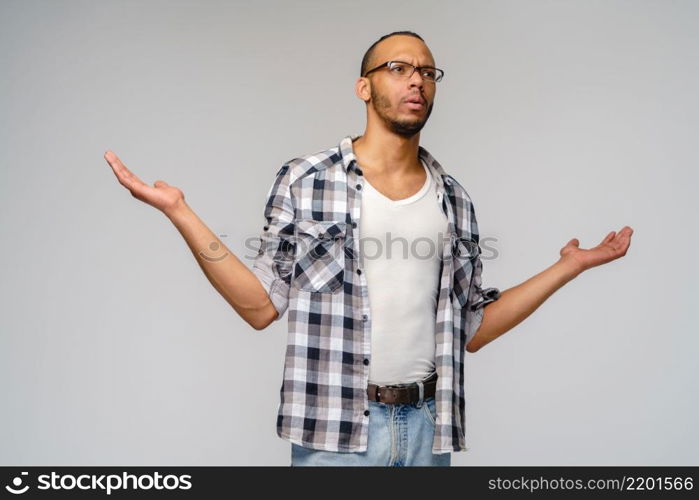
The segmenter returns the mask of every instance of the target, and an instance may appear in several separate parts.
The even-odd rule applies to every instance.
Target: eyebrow
[[[408,60],[411,58],[405,54],[402,54],[389,59],[387,60],[392,60],[408,62]],[[430,64],[426,64],[424,65],[419,65],[417,66],[425,67],[436,68],[436,66]]]

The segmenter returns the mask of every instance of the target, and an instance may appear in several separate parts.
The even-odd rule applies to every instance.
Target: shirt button
[[[365,416],[367,416],[371,413],[370,412],[369,410],[365,410],[364,413]]]
[[[361,269],[357,269],[357,274],[361,274],[362,273]]]
[[[363,361],[364,363],[364,365],[369,365],[369,360],[365,358]]]
[[[361,169],[357,167],[356,170],[357,174],[361,176],[362,174],[363,176],[363,173]]]
[[[368,319],[368,315],[364,314],[362,317],[363,322],[364,321],[367,321]]]
[[[357,184],[356,187],[357,190],[361,190],[362,187],[361,184]]]
[[[263,228],[264,230],[268,230],[269,228],[268,224],[267,226],[266,224]]]
[[[352,227],[355,228],[357,227],[357,224],[354,220],[352,223]]]

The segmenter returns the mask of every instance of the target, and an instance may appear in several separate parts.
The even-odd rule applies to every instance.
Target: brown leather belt
[[[369,400],[388,404],[411,403],[417,403],[420,398],[420,385],[417,381],[409,384],[404,384],[381,386],[374,384],[368,384],[367,391]],[[436,390],[437,373],[433,372],[431,375],[421,381],[423,388],[422,400],[435,396]]]

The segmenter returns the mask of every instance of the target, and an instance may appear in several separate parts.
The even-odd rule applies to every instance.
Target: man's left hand
[[[607,263],[620,257],[625,255],[630,245],[631,236],[634,230],[629,226],[625,226],[618,232],[612,231],[595,247],[588,249],[579,248],[579,241],[576,237],[572,239],[560,250],[561,260],[570,264],[578,273],[599,265]]]

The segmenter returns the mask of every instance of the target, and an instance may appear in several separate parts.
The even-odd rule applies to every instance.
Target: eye
[[[425,78],[434,79],[435,79],[436,75],[436,71],[431,69],[424,69],[422,74]]]
[[[403,65],[399,64],[394,64],[391,69],[393,72],[397,72],[398,73],[403,72],[404,68]]]

